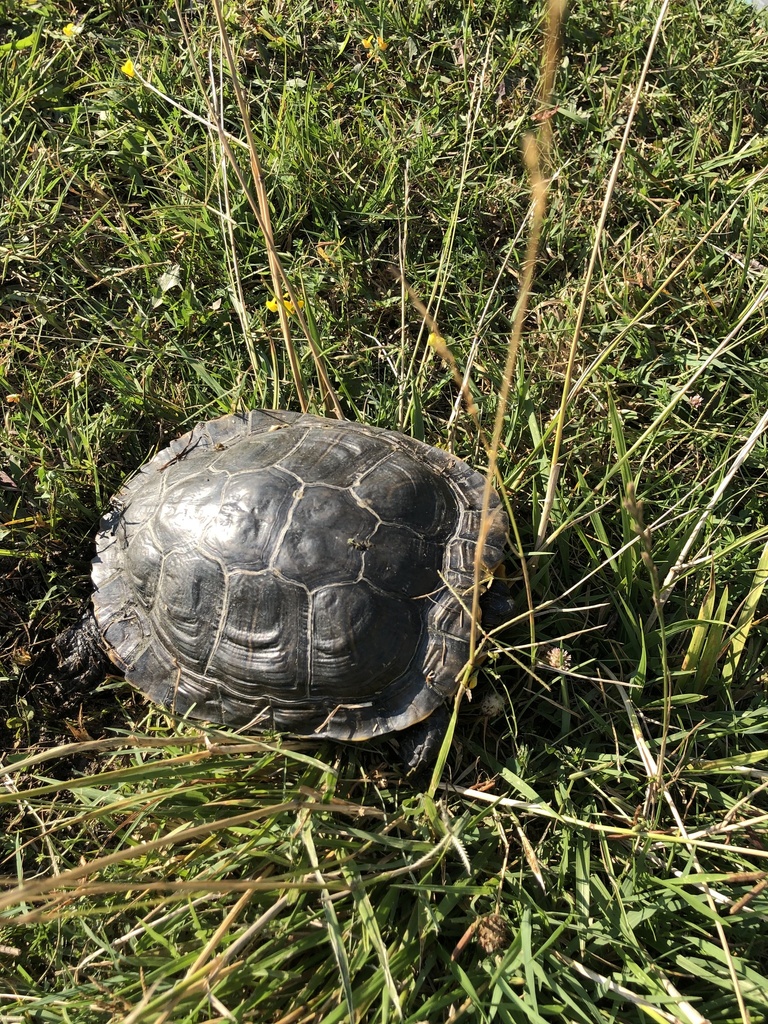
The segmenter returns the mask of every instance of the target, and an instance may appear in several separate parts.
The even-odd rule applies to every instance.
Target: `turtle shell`
[[[226,725],[359,740],[408,727],[424,719],[457,690],[457,678],[468,659],[471,593],[485,478],[448,453],[387,430],[289,412],[252,411],[202,423],[160,452],[122,487],[101,522],[93,568],[95,616],[111,658],[131,682],[154,701],[176,712]],[[492,494],[482,562],[489,575],[502,559],[509,524],[496,494]]]

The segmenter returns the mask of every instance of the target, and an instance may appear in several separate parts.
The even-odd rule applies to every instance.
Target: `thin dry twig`
[[[473,596],[469,656],[469,664],[474,666],[477,655],[478,626],[480,619],[480,600],[483,579],[486,572],[483,562],[485,543],[490,527],[490,518],[489,514],[491,495],[498,473],[498,456],[510,391],[531,290],[546,206],[547,185],[539,173],[539,149],[533,137],[527,136],[524,142],[524,158],[531,176],[533,216],[521,281],[520,295],[500,388],[487,468],[478,541],[475,554]]]
[[[265,240],[273,289],[278,306],[278,314],[295,385],[302,410],[306,413],[308,406],[302,383],[301,372],[291,335],[287,311],[283,297],[283,282],[287,280],[282,268],[275,246],[271,223],[270,209],[250,121],[248,107],[240,85],[237,69],[222,11],[220,0],[213,0],[213,7],[219,31],[219,37],[229,71],[247,143],[253,183],[255,188],[259,212],[258,223]],[[234,167],[235,161],[227,140],[219,136],[228,159]],[[298,311],[298,299],[291,293],[291,300],[294,310]]]
[[[472,418],[480,440],[488,453],[490,444],[479,420],[479,411],[469,388],[467,376],[462,374],[454,357],[441,334],[436,320],[411,284],[406,279],[402,271],[392,266],[390,271],[406,293],[412,304],[426,323],[430,331],[429,344],[451,370],[468,415]]]
[[[328,374],[324,362],[301,310],[299,298],[281,263],[275,244],[271,224],[270,208],[249,115],[248,106],[242,90],[221,7],[220,0],[212,0],[222,48],[230,74],[247,143],[252,177],[256,195],[251,192],[232,150],[230,134],[224,131],[213,110],[207,92],[203,86],[196,66],[193,61],[193,69],[209,108],[209,122],[216,130],[220,145],[235,175],[265,240],[274,293],[294,384],[302,411],[306,412],[309,406],[303,384],[300,366],[291,335],[286,304],[285,293],[310,348],[321,385],[323,399],[332,413],[339,419],[345,418]],[[187,26],[177,3],[177,14],[187,45],[191,49]]]
[[[483,61],[475,77],[467,120],[467,126],[464,142],[461,167],[459,171],[453,212],[448,225],[432,290],[426,304],[435,320],[439,320],[439,313],[443,294],[450,278],[449,267],[454,245],[461,206],[464,200],[466,182],[472,156],[475,151],[473,142],[484,99],[484,85],[487,80],[487,69],[490,61],[492,49],[489,41],[486,49]],[[424,347],[420,366],[416,376],[417,384],[423,374],[430,357],[429,347]],[[416,345],[410,367],[412,371],[417,359],[420,348]]]
[[[700,875],[704,873],[696,851],[696,845],[690,836],[680,813],[677,808],[668,785],[663,776],[663,763],[657,763],[645,739],[632,702],[623,688],[618,689],[625,708],[637,749],[651,784],[660,789],[682,839],[688,848],[694,868]],[[713,916],[714,923],[726,963],[743,1024],[750,1024],[751,1018],[742,993],[736,969],[722,922],[717,912],[716,902],[708,884],[704,883],[702,889]]]
[[[174,991],[163,993],[164,1002],[162,1010],[152,1024],[165,1024],[178,1002],[189,990],[194,983],[201,984],[195,977],[201,974],[202,970],[215,951],[221,941],[255,895],[253,890],[247,890],[238,899],[215,930],[183,977],[174,986]],[[223,966],[223,955],[214,960],[215,967],[204,979],[208,985],[216,974],[220,972]]]
[[[22,797],[13,779],[7,774],[3,775],[3,784],[7,791],[13,794],[20,810],[24,813],[29,815],[36,821],[40,828],[43,840],[47,848],[53,874],[57,877],[60,873],[60,867],[55,848],[51,839],[48,827],[36,810],[27,800]]]
[[[578,310],[565,373],[560,407],[556,415],[557,422],[550,464],[550,477],[559,463],[566,414],[569,403],[574,366],[593,275],[599,253],[605,226],[619,172],[628,144],[629,138],[663,22],[671,0],[663,0],[649,44],[645,59],[627,118],[624,131],[608,182],[596,231]],[[546,535],[547,523],[542,516],[541,539]]]
[[[549,169],[552,140],[551,118],[545,117],[541,122],[538,141],[529,135],[524,141],[523,157],[531,179],[532,204],[531,224],[521,278],[519,296],[499,393],[486,478],[478,543],[475,556],[469,660],[469,665],[474,665],[477,653],[477,640],[480,606],[481,587],[484,570],[482,562],[485,541],[490,525],[489,511],[491,494],[497,475],[497,462],[510,391],[532,287],[540,240],[546,210],[549,182],[542,175],[542,164],[545,170]],[[561,25],[565,6],[564,0],[551,0],[548,4],[540,95],[540,108],[545,111],[551,102],[558,64]],[[533,606],[529,609],[531,633],[533,637]],[[524,569],[528,591],[528,572]]]
[[[258,364],[252,331],[243,290],[234,232],[235,224],[232,214],[230,199],[229,182],[226,167],[226,157],[220,146],[219,171],[219,178],[224,209],[220,218],[222,225],[222,236],[225,241],[225,255],[229,268],[236,311],[254,375],[258,374]],[[219,98],[223,92],[221,85],[217,88],[212,56],[212,52],[209,48],[208,56],[211,97],[211,109],[215,117],[219,135],[224,134],[224,117],[223,106]],[[274,361],[275,350],[274,343],[270,337],[270,344]]]
[[[665,577],[661,591],[661,602],[666,603],[677,581],[687,568],[687,561],[689,554],[701,531],[733,479],[760,439],[768,428],[768,411],[760,419],[748,438],[734,457],[730,467],[708,502],[699,519],[694,526],[674,565],[670,569]],[[768,295],[768,288],[764,294]]]
[[[708,1024],[707,1019],[702,1017],[688,1002],[681,999],[676,1005],[682,1016],[672,1014],[633,992],[625,986],[618,983],[606,976],[593,971],[580,962],[559,952],[555,952],[555,956],[565,964],[583,977],[594,982],[619,999],[626,1001],[646,1011],[653,1018],[665,1021],[669,1024]],[[667,991],[671,993],[670,986],[666,985]],[[665,979],[661,979],[663,985]]]

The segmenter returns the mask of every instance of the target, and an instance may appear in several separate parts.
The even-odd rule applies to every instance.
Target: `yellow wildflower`
[[[132,78],[135,76],[135,68],[132,61],[129,57],[125,62],[120,69],[127,77]]]
[[[294,315],[296,308],[290,298],[289,294],[285,293],[283,297],[283,304],[288,315]],[[278,302],[276,298],[266,299],[265,304],[266,308],[273,312],[278,312]],[[303,309],[305,304],[302,299],[298,299],[297,304],[299,309]]]
[[[368,55],[371,56],[375,48],[381,51],[386,50],[388,46],[388,44],[383,37],[371,34],[361,40],[363,47],[368,51]]]
[[[82,26],[70,22],[62,28],[63,35],[69,38],[73,38],[81,33],[83,30]]]

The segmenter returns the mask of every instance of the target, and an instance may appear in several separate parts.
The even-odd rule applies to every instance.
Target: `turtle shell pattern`
[[[468,658],[471,593],[485,479],[450,454],[387,430],[289,412],[254,411],[202,423],[159,453],[122,487],[101,523],[93,569],[95,615],[111,658],[129,681],[155,701],[177,713],[231,726],[360,740],[407,727],[425,718],[457,690],[457,678]],[[509,523],[494,492],[482,560],[489,574],[502,558]]]

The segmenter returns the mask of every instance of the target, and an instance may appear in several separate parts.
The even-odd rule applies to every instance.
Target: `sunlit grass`
[[[184,8],[186,37],[173,6],[140,5],[84,13],[45,0],[0,8],[2,340],[0,344],[0,558],[2,780],[0,1016],[7,1021],[457,1021],[759,1021],[768,1014],[765,597],[767,563],[765,294],[768,287],[765,21],[744,3],[674,4],[665,15],[620,161],[617,157],[661,5],[573,5],[565,21],[551,105],[540,103],[545,10],[512,2],[475,4],[226,6],[224,15],[245,95],[274,238],[273,254],[221,143],[228,139],[248,189],[254,189],[244,129],[212,9]],[[50,640],[87,602],[93,531],[110,495],[154,450],[198,420],[246,407],[291,407],[331,413],[333,391],[344,415],[450,447],[483,470],[494,421],[532,231],[532,188],[521,140],[532,131],[549,192],[497,453],[513,523],[508,575],[518,605],[515,622],[495,635],[431,798],[401,776],[392,746],[319,746],[273,737],[246,740],[177,723],[113,680],[87,700],[54,688]],[[599,223],[612,166],[616,185]]]

